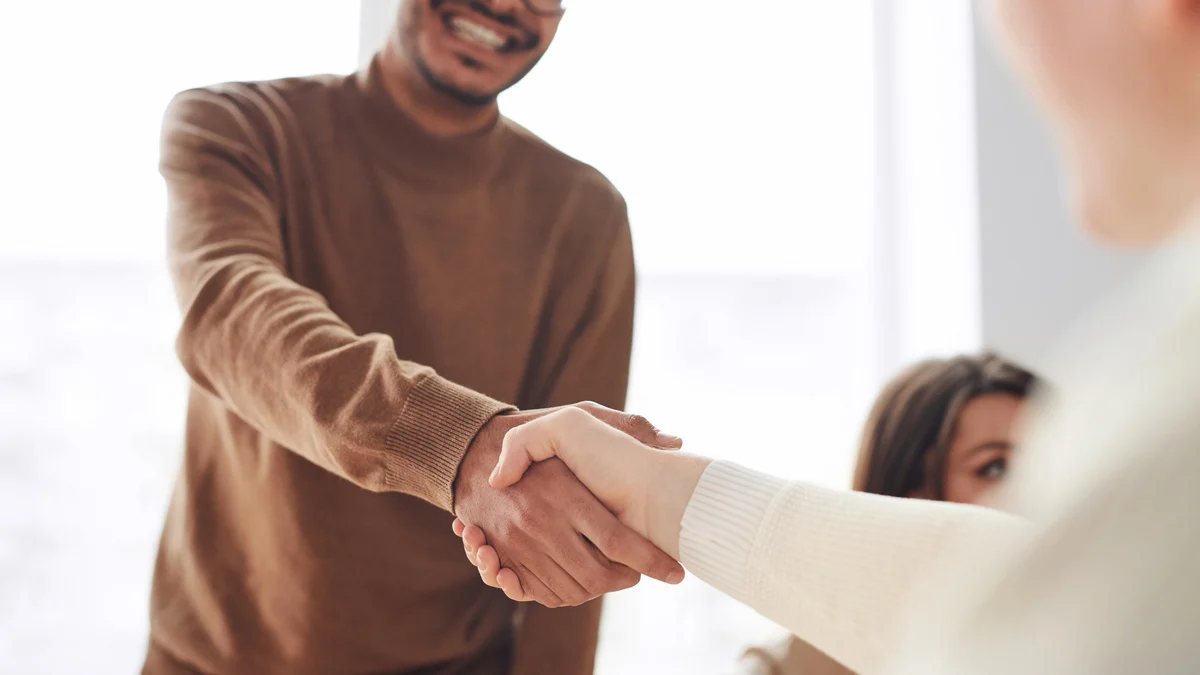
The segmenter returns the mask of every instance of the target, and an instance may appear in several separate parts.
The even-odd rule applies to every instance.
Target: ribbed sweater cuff
[[[435,375],[431,375],[419,381],[409,394],[402,411],[386,438],[386,483],[389,490],[413,495],[449,511],[453,501],[453,485],[461,462],[469,445],[486,422],[496,415],[513,408]]]
[[[688,570],[717,589],[739,598],[745,598],[750,581],[751,562],[759,535],[776,499],[787,488],[787,481],[726,462],[712,462],[702,476],[686,508],[681,526],[680,545],[681,561]]]

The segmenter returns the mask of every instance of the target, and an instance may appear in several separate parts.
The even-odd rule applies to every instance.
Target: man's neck
[[[448,138],[466,136],[485,128],[493,122],[498,113],[498,106],[494,103],[482,106],[465,105],[432,88],[412,62],[402,54],[398,45],[390,43],[383,49],[380,65],[383,85],[393,103],[420,126],[432,135]]]

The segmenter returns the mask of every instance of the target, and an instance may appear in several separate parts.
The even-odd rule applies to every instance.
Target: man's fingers
[[[504,568],[497,573],[496,581],[509,599],[519,602],[525,602],[531,599],[525,594],[518,576],[512,569]]]
[[[656,449],[667,451],[677,451],[683,448],[684,442],[681,437],[661,432],[658,432],[655,440],[646,444]]]
[[[569,604],[559,594],[552,590],[550,584],[557,584],[559,588],[565,587],[569,589],[576,586],[569,576],[565,575],[551,559],[543,554],[537,556],[538,560],[537,571],[525,565],[514,564],[513,569],[503,568],[498,553],[495,548],[487,544],[485,533],[478,526],[470,525],[463,528],[463,543],[469,559],[477,568],[484,583],[504,590],[511,599],[524,602],[534,601],[549,607],[560,607]],[[515,584],[510,581],[508,589],[500,584],[500,573],[502,569],[515,577],[519,577]],[[549,583],[545,583],[539,575],[543,575]]]
[[[522,601],[530,601],[537,602],[547,607],[554,608],[567,606],[566,602],[552,588],[550,584],[555,583],[555,576],[545,571],[548,563],[551,567],[558,568],[548,557],[543,556],[536,570],[527,565],[515,565],[511,570],[518,578],[519,584],[523,591]],[[541,576],[546,575],[546,580]],[[561,574],[561,570],[557,571]]]
[[[455,535],[461,538],[463,534],[465,528],[465,524],[460,519],[456,517],[452,524],[452,529]]]
[[[590,510],[580,518],[577,527],[607,559],[615,563],[620,563],[642,574],[667,583],[676,584],[682,581],[685,575],[683,566],[632,530],[620,523],[612,514],[605,511]]]
[[[682,448],[683,442],[679,437],[663,433],[646,418],[640,415],[629,413],[621,413],[617,427],[642,443],[658,449],[671,450],[677,450]]]
[[[644,444],[660,450],[680,450],[683,446],[683,441],[680,437],[669,434],[663,433],[644,416],[614,410],[593,402],[583,402],[575,406],[587,412],[593,416],[634,438]]]
[[[498,555],[492,547],[486,545],[479,548],[476,554],[478,561],[478,569],[482,580],[486,584],[495,588],[502,588],[497,580],[497,575],[501,569]]]
[[[466,544],[473,549],[477,550],[487,544],[486,536],[482,529],[476,526],[472,525],[465,527],[461,536]]]
[[[563,606],[578,606],[596,597],[554,558],[548,556],[538,564],[537,573],[539,577],[561,600]],[[598,565],[597,561],[591,560],[592,565]]]
[[[581,533],[562,541],[556,542],[551,554],[560,567],[569,574],[585,592],[585,596],[574,598],[578,604],[598,597],[607,593],[623,590],[635,586],[641,577],[638,573],[619,564],[614,565],[591,545]],[[597,504],[596,509],[603,509],[601,505]]]

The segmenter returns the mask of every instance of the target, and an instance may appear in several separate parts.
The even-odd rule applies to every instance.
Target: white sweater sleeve
[[[911,595],[913,581],[949,554],[977,547],[1012,546],[1026,535],[1025,521],[986,509],[920,500],[891,498],[789,482],[726,462],[714,462],[705,472],[687,507],[682,524],[680,547],[682,563],[699,578],[763,614],[862,675],[879,673],[886,656],[894,652],[899,617]]]
[[[1097,343],[1072,345],[1068,356],[1076,367],[1062,369],[1056,403],[1044,409],[1009,478],[1009,504],[1028,521],[972,507],[834,491],[780,480],[727,463],[713,463],[700,481],[684,515],[680,541],[681,560],[697,576],[756,609],[861,674],[946,675],[1200,673],[1200,347],[1200,227],[1102,316],[1103,322],[1082,327]]]

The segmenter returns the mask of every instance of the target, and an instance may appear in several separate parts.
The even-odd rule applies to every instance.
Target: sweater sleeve
[[[273,441],[367,490],[410,494],[449,510],[453,483],[461,458],[482,424],[507,406],[441,378],[432,369],[399,359],[389,336],[376,334],[358,335],[330,309],[324,297],[289,278],[281,231],[280,184],[268,140],[254,128],[232,95],[199,89],[175,97],[164,120],[160,169],[168,189],[169,263],[184,318],[177,342],[178,356],[196,386],[218,399],[239,417]]]
[[[1022,541],[1027,528],[1021,520],[983,508],[833,490],[782,480],[726,462],[714,462],[704,473],[688,505],[682,524],[680,547],[682,563],[699,578],[763,614],[858,673],[872,675],[881,671],[899,628],[898,623],[913,582],[945,556],[985,543],[989,547]]]

